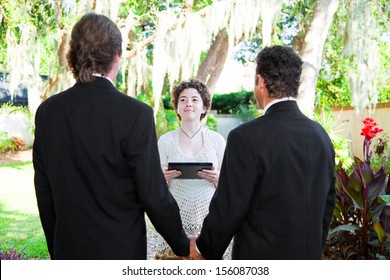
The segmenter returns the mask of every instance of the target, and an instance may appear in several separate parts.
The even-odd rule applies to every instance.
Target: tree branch
[[[153,33],[154,34],[143,41],[139,43],[134,43],[134,45],[138,45],[138,47],[131,49],[133,50],[128,51],[123,54],[123,58],[127,60],[133,57],[137,54],[137,52],[142,50],[154,41],[157,36],[158,31],[157,30]],[[210,8],[209,7],[209,6],[197,12],[200,16],[202,16],[206,15]],[[168,29],[168,31],[175,29],[178,25],[182,23],[183,20],[178,20],[178,21],[171,25]]]

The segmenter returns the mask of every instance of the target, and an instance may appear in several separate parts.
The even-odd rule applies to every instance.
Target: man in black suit
[[[144,216],[146,212],[156,229],[165,239],[177,255],[186,257],[189,253],[189,241],[183,230],[177,204],[169,192],[161,169],[157,145],[153,113],[150,107],[116,90],[112,82],[117,75],[122,48],[121,34],[117,26],[106,16],[88,13],[77,22],[72,31],[69,53],[67,55],[68,63],[77,81],[75,85],[67,90],[51,97],[41,104],[36,113],[36,124],[33,160],[35,171],[35,187],[40,216],[51,259],[146,259],[146,228]]]
[[[301,58],[290,48],[278,46],[264,48],[257,57],[256,79],[254,91],[258,106],[264,110],[264,115],[231,131],[228,137],[218,187],[211,202],[209,214],[205,219],[199,239],[191,242],[191,257],[195,259],[200,258],[199,252],[207,259],[220,259],[234,235],[232,259],[321,259],[335,203],[334,149],[331,140],[321,126],[301,113],[295,99],[298,93],[302,64]]]

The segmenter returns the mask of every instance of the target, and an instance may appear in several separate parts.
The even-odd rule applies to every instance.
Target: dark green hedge
[[[251,104],[256,104],[254,96],[253,91],[241,91],[239,92],[234,92],[227,94],[214,94],[212,102],[212,110],[216,110],[220,114],[235,114],[238,109],[240,105],[245,105],[247,106]],[[170,95],[163,96],[164,109],[173,109],[169,99],[171,99]]]
[[[216,110],[220,114],[235,114],[238,109],[240,105],[244,105],[248,106],[251,104],[256,104],[254,96],[253,91],[241,91],[239,92],[234,92],[227,94],[214,94],[212,104],[212,110]]]

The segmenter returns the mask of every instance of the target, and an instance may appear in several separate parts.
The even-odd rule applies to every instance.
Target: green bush
[[[237,113],[238,108],[242,105],[248,106],[252,104],[256,104],[255,98],[253,92],[254,91],[242,91],[238,92],[234,92],[227,94],[214,94],[212,102],[212,110],[216,110],[220,114],[233,114]]]
[[[341,164],[345,170],[349,170],[353,164],[353,160],[350,154],[350,149],[348,140],[340,135],[343,130],[344,123],[340,124],[336,124],[337,119],[333,116],[332,112],[328,109],[322,109],[322,111],[316,112],[314,119],[319,123],[320,123],[325,130],[328,134],[334,146],[335,154],[335,159],[336,165]]]
[[[22,150],[25,146],[25,142],[21,139],[17,137],[9,137],[8,133],[6,132],[1,132],[0,130],[0,154],[9,151],[17,151]]]
[[[162,96],[163,105],[165,110],[172,110],[174,109],[171,103],[171,95],[169,94],[167,94]]]
[[[207,115],[206,125],[210,130],[217,131],[217,120],[215,116],[211,115]]]
[[[179,127],[179,121],[175,111],[172,109],[165,109],[165,116],[167,123],[167,130],[170,131],[171,131]]]
[[[256,118],[260,116],[261,114],[256,104],[251,104],[247,105],[243,104],[240,104],[237,109],[235,113],[239,116],[240,120],[241,123],[245,123]]]
[[[7,103],[3,103],[5,104],[0,105],[0,114],[12,114],[23,113],[28,115],[30,114],[29,110],[27,106],[18,106]]]
[[[390,137],[387,133],[383,133],[373,145],[373,155],[371,159],[371,165],[373,169],[373,170],[377,171],[383,166],[384,166],[385,172],[390,175]]]
[[[12,144],[12,138],[9,137],[7,132],[1,132],[0,130],[0,153],[4,153],[4,152],[8,151]]]

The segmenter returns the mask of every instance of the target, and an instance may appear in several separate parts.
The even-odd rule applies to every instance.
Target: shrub
[[[240,120],[241,123],[245,123],[256,118],[260,116],[261,114],[256,104],[252,104],[246,105],[244,104],[240,104],[236,110],[236,114],[239,116]]]
[[[165,118],[167,122],[167,131],[171,131],[179,127],[179,120],[177,116],[175,111],[174,110],[166,109],[165,112]]]
[[[7,132],[0,132],[0,153],[3,153],[9,151],[17,151],[22,150],[25,146],[25,142],[21,138],[15,137],[9,137]]]
[[[0,251],[0,260],[22,260],[22,254],[20,254],[16,253],[16,249],[13,247],[11,248],[10,248],[8,253],[3,251]]]
[[[206,118],[207,118],[206,123],[206,125],[210,130],[217,131],[217,120],[215,116],[211,115],[207,115]]]
[[[334,210],[331,228],[326,247],[324,252],[325,258],[336,259],[390,259],[390,187],[389,174],[386,174],[384,167],[388,154],[386,156],[380,169],[376,172],[372,169],[371,164],[372,153],[371,146],[372,140],[376,134],[382,132],[372,118],[367,118],[363,121],[364,125],[361,135],[365,136],[363,148],[364,160],[355,158],[354,168],[349,175],[339,163],[336,175],[336,206]]]
[[[390,149],[389,145],[390,141],[390,137],[386,134],[382,134],[380,138],[378,138],[378,139],[374,145],[374,147],[373,151],[374,151],[373,155],[371,159],[371,165],[373,169],[373,170],[378,171],[382,166],[384,163],[385,171],[386,173],[390,173],[390,157],[386,157],[386,155],[390,154]]]
[[[336,165],[341,164],[344,170],[350,170],[353,164],[353,160],[349,152],[349,145],[348,140],[340,135],[342,130],[345,123],[343,123],[336,125],[337,118],[336,120],[330,110],[321,109],[323,110],[321,112],[317,112],[315,116],[315,120],[322,125],[322,126],[329,135],[335,150],[335,157]]]
[[[233,114],[237,113],[237,109],[242,105],[247,107],[251,104],[256,104],[254,96],[253,91],[242,91],[240,92],[235,92],[227,94],[214,94],[212,102],[212,110],[216,110],[220,114]]]

